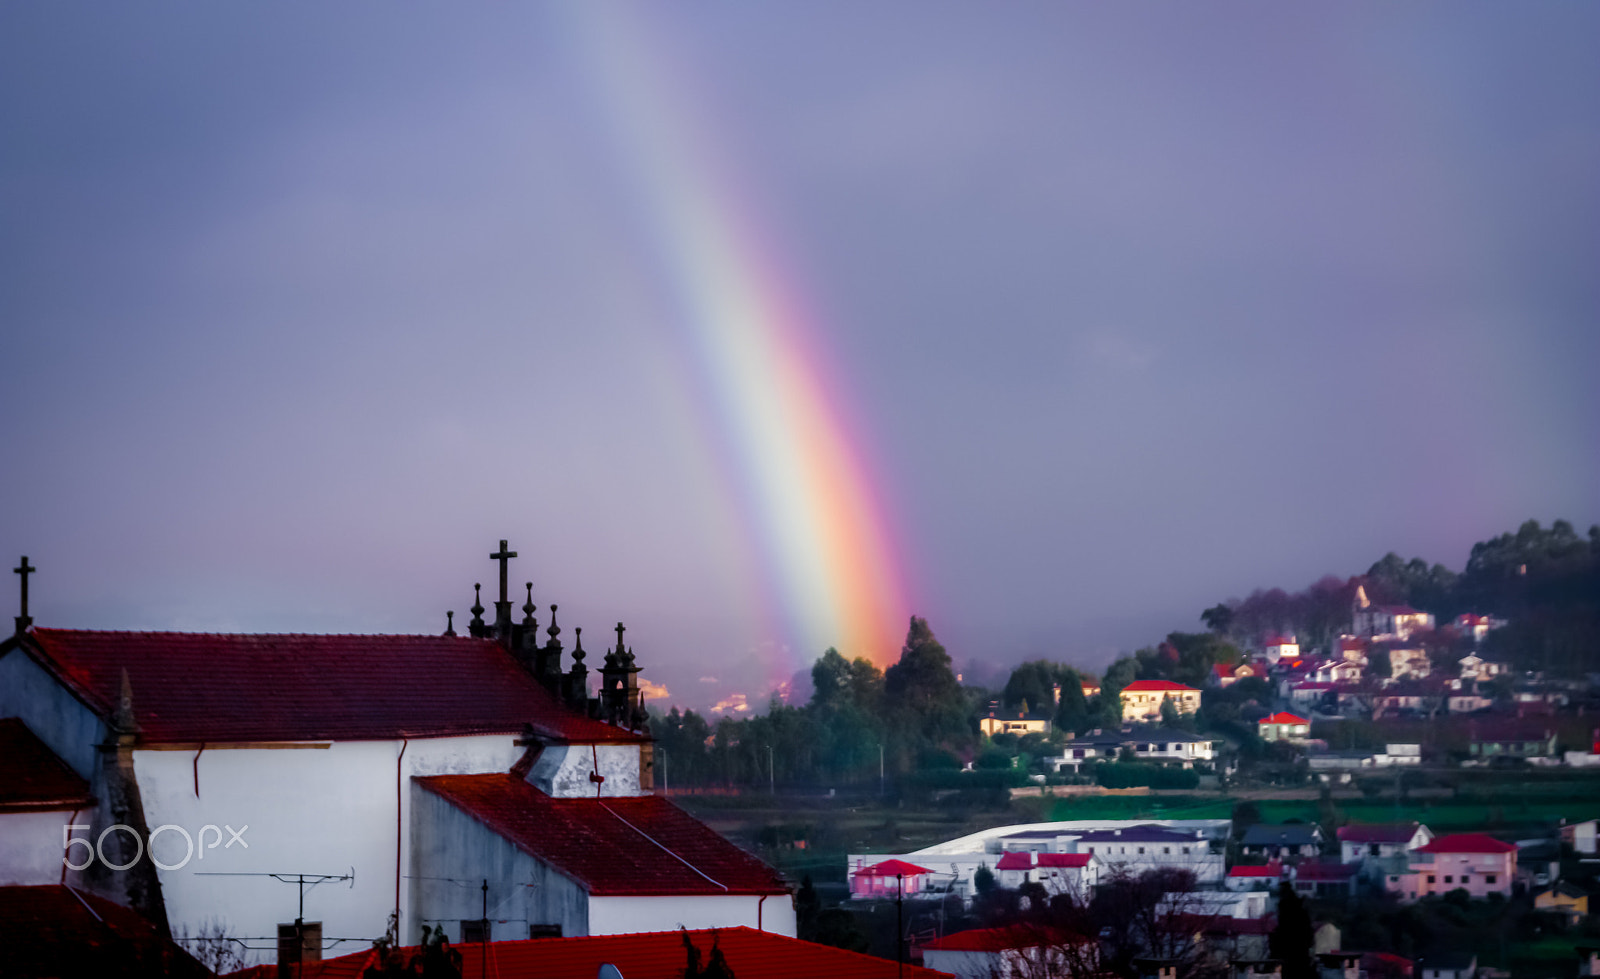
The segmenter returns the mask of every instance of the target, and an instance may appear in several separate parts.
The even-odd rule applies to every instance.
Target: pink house
[[[896,859],[890,859],[854,871],[851,875],[851,898],[894,898],[903,894],[907,896],[918,894],[925,884],[926,875],[933,873],[930,869]]]
[[[1493,892],[1510,897],[1517,861],[1517,847],[1483,834],[1453,834],[1436,838],[1410,852],[1410,873],[1390,878],[1390,888],[1400,890],[1402,898],[1409,900],[1429,895],[1441,895],[1457,889],[1464,889],[1474,898],[1484,898]]]

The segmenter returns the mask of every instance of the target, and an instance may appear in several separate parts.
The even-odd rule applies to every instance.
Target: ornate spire
[[[457,634],[453,627],[453,610],[447,611],[447,628],[443,634],[444,636],[451,637],[455,637]]]
[[[485,626],[482,615],[485,610],[481,603],[481,583],[474,583],[475,598],[474,604],[470,610],[474,615],[468,627],[474,637],[480,637]]]
[[[111,725],[116,735],[130,737],[139,731],[133,708],[133,694],[128,670],[124,667],[121,671],[121,686],[118,706],[111,719]]]
[[[586,654],[581,645],[581,627],[576,627],[574,631],[575,633],[575,647],[572,655],[575,662],[575,667],[582,665],[585,658]],[[551,629],[554,630],[554,625]]]
[[[560,644],[558,638],[560,634],[561,630],[556,621],[556,614],[558,607],[555,603],[550,606],[551,614],[551,623],[547,630],[547,633],[552,643]]]
[[[526,583],[527,599],[522,608],[524,615],[522,626],[525,630],[537,630],[537,622],[534,616],[537,606],[533,604],[531,592],[532,582]]]

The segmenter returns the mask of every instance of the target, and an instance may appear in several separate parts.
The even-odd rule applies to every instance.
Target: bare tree
[[[223,919],[207,918],[198,925],[194,933],[190,934],[187,925],[181,925],[173,939],[195,959],[213,973],[220,975],[244,968],[246,964],[242,946],[228,935],[228,929]]]

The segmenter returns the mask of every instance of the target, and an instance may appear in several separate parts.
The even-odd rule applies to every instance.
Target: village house
[[[1342,863],[1358,863],[1371,859],[1405,858],[1412,851],[1430,842],[1435,836],[1424,824],[1412,822],[1359,825],[1354,824],[1341,827],[1335,832],[1340,845]]]
[[[1280,712],[1261,719],[1257,724],[1259,736],[1266,741],[1295,741],[1307,739],[1310,735],[1310,724],[1309,720],[1287,712]]]
[[[1414,632],[1434,630],[1435,625],[1434,615],[1403,605],[1375,605],[1370,602],[1363,586],[1358,586],[1353,600],[1352,617],[1352,631],[1361,637],[1408,639]]]
[[[1388,888],[1398,891],[1404,900],[1413,900],[1430,895],[1440,895],[1462,888],[1473,898],[1485,898],[1492,892],[1509,898],[1517,866],[1518,847],[1482,834],[1469,833],[1440,836],[1411,851],[1409,870],[1397,880],[1391,877]]]
[[[1257,865],[1237,864],[1230,868],[1224,881],[1224,889],[1231,891],[1275,891],[1280,883],[1286,876],[1284,864],[1276,860],[1270,860],[1266,863]]]
[[[1097,731],[1064,743],[1061,755],[1043,758],[1042,762],[1056,772],[1066,771],[1079,772],[1085,764],[1100,761],[1115,761],[1126,751],[1136,760],[1175,764],[1183,768],[1192,768],[1196,763],[1209,764],[1215,760],[1215,744],[1212,739],[1168,728],[1156,727],[1136,727],[1121,731]]]
[[[1554,731],[1535,720],[1507,719],[1474,723],[1469,734],[1468,753],[1473,759],[1488,760],[1499,758],[1521,759],[1553,756],[1556,750],[1556,737]]]
[[[1390,676],[1392,680],[1397,681],[1408,679],[1421,679],[1429,677],[1432,671],[1431,661],[1425,648],[1403,645],[1387,647],[1385,652],[1390,664]]]
[[[1564,918],[1569,927],[1575,925],[1588,914],[1589,892],[1570,882],[1559,881],[1534,896],[1534,909]]]
[[[850,892],[852,898],[867,899],[892,899],[919,895],[928,886],[934,872],[928,868],[897,859],[890,859],[856,869],[850,873]]]
[[[961,931],[923,943],[920,947],[925,968],[951,974],[959,979],[1022,979],[1034,976],[1093,974],[1098,973],[1099,953],[1097,944],[1091,939],[1053,927],[1020,923],[1006,926]]]
[[[1256,824],[1249,827],[1241,839],[1240,849],[1245,855],[1281,860],[1289,859],[1312,858],[1320,855],[1323,839],[1320,828],[1313,824],[1290,823],[1286,824]]]
[[[1020,736],[1034,734],[1047,736],[1051,730],[1052,721],[1048,715],[1035,712],[1010,712],[991,709],[979,721],[979,729],[987,738],[1002,733]]]
[[[1201,690],[1168,680],[1136,680],[1124,687],[1121,694],[1122,717],[1125,722],[1160,720],[1162,702],[1170,702],[1180,715],[1194,713],[1200,708]]]
[[[1361,869],[1360,865],[1313,859],[1301,862],[1292,869],[1294,891],[1304,897],[1323,899],[1345,899],[1354,895],[1355,882]]]
[[[1299,644],[1295,638],[1275,635],[1264,640],[1262,645],[1263,655],[1270,664],[1276,664],[1284,660],[1295,660],[1301,656]]]

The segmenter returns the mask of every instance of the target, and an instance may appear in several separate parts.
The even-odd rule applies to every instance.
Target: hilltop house
[[[1293,741],[1307,739],[1310,733],[1310,724],[1309,720],[1287,712],[1280,712],[1261,719],[1257,724],[1259,737],[1267,741]]]
[[[1028,713],[990,709],[985,716],[979,719],[979,729],[987,738],[1002,733],[1022,736],[1029,734],[1049,735],[1052,721],[1048,715],[1035,712]]]
[[[1376,606],[1370,602],[1363,586],[1359,584],[1353,600],[1352,617],[1352,631],[1360,636],[1406,640],[1415,632],[1435,629],[1434,615],[1403,605]]]
[[[1257,824],[1249,827],[1240,841],[1241,852],[1247,855],[1279,860],[1316,857],[1320,854],[1323,838],[1320,828],[1313,824],[1290,823],[1278,825],[1270,824]]]
[[[1168,680],[1136,680],[1124,687],[1121,694],[1122,717],[1125,722],[1159,720],[1162,703],[1170,701],[1179,714],[1191,714],[1199,709],[1201,698],[1201,690]]]

